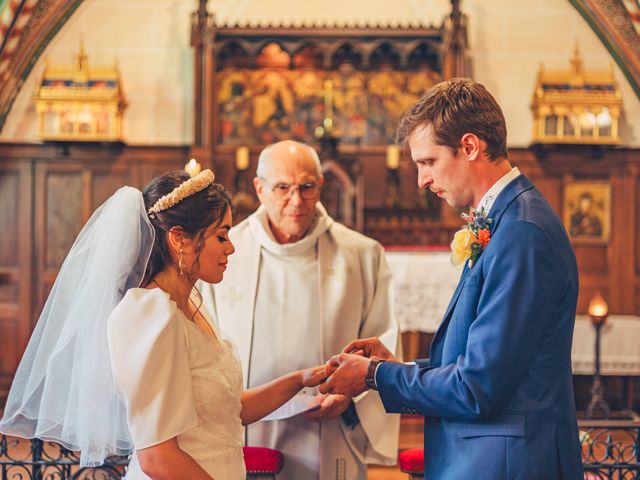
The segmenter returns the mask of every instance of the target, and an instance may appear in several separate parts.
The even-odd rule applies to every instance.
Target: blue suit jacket
[[[499,195],[489,214],[493,220],[491,241],[471,269],[465,266],[458,286],[432,343],[429,360],[410,365],[385,362],[377,369],[376,380],[386,411],[392,413],[419,413],[425,416],[425,478],[430,480],[503,479],[577,480],[583,478],[573,392],[570,356],[578,290],[578,273],[573,249],[559,218],[527,178],[521,175],[509,184]]]

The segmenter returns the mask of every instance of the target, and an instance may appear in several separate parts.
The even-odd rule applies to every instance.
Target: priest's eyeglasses
[[[299,191],[300,195],[303,199],[311,199],[316,198],[321,187],[318,183],[312,182],[302,184],[294,185],[283,183],[278,183],[272,186],[263,178],[259,177],[262,182],[272,191],[278,200],[286,200],[291,198],[297,189]]]

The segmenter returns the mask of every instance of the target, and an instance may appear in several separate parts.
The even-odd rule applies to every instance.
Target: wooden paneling
[[[0,371],[0,402],[4,403],[8,387],[31,330],[30,324],[32,297],[32,178],[30,162],[11,159],[6,159],[0,152]]]
[[[13,267],[17,266],[19,241],[18,232],[18,213],[19,203],[18,198],[20,183],[20,178],[19,171],[12,171],[4,172],[0,178],[0,205],[4,206],[0,210],[0,223],[3,227],[4,233],[0,238],[0,264],[4,267]]]
[[[594,273],[606,274],[608,270],[608,248],[605,246],[597,246],[575,245],[574,249],[581,274]]]
[[[4,398],[13,375],[61,265],[78,233],[96,208],[121,186],[128,185],[140,188],[154,176],[184,166],[189,149],[181,147],[126,147],[120,150],[99,146],[72,146],[63,148],[51,146],[0,144],[0,262],[0,408],[4,403]]]
[[[131,174],[131,169],[125,166],[121,166],[113,169],[96,169],[93,174],[92,183],[91,207],[93,211],[101,205],[116,191],[123,186],[128,184]]]
[[[41,199],[43,203],[38,206],[43,209],[44,226],[37,225],[38,232],[42,231],[43,243],[44,269],[55,271],[59,269],[76,237],[80,231],[85,221],[83,213],[83,184],[82,171],[60,171],[53,166],[36,185],[37,191],[42,192]]]

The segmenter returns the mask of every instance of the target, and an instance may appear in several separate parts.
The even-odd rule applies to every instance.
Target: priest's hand
[[[314,387],[318,385],[324,381],[331,372],[326,365],[319,365],[321,366],[312,367],[305,369],[300,370],[300,376],[301,388],[306,387]]]
[[[367,358],[398,362],[400,361],[391,353],[379,339],[377,336],[364,339],[358,339],[351,342],[343,349],[343,353],[361,355]]]
[[[335,418],[339,416],[348,409],[351,399],[351,398],[343,395],[329,394],[317,397],[317,401],[318,407],[311,411],[304,413],[304,417],[315,420],[326,420]]]
[[[332,357],[327,363],[327,371],[333,371],[324,383],[320,384],[320,393],[327,393],[340,394],[352,397],[359,395],[368,389],[364,382],[370,362],[370,359],[360,355],[342,353]]]

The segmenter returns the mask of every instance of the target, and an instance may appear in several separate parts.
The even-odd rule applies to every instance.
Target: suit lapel
[[[461,274],[461,277],[443,317],[443,321],[439,327],[437,334],[441,329],[445,322],[451,314],[454,307],[456,303],[466,279],[468,275],[471,270],[468,266],[468,261],[465,261],[463,270]]]
[[[491,236],[494,236],[501,218],[508,207],[517,197],[526,191],[532,189],[533,185],[524,175],[520,175],[506,186],[496,199],[488,215],[493,221],[490,227]],[[468,262],[465,262],[463,271],[459,282],[449,304],[441,322],[435,334],[431,344],[429,360],[431,365],[438,366],[442,360],[442,353],[444,337],[451,317],[460,294],[471,270],[468,266]],[[477,261],[475,267],[477,268]]]
[[[431,365],[437,366],[441,363],[443,340],[448,324],[459,296],[470,271],[470,269],[466,261],[460,279],[441,322],[435,334],[431,344],[429,359]]]

